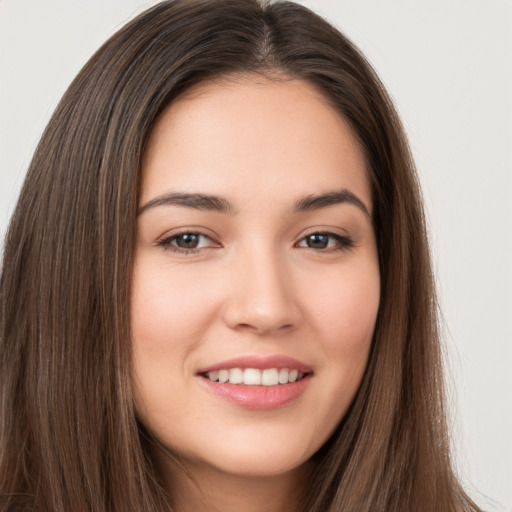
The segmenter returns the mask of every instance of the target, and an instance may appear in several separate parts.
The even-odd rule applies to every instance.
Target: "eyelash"
[[[211,237],[201,232],[190,231],[176,234],[165,238],[159,241],[157,245],[165,250],[170,250],[173,252],[185,255],[199,253],[202,249],[206,249],[220,247],[220,244],[216,243]],[[293,247],[303,247],[315,252],[339,252],[353,248],[355,244],[353,239],[349,237],[330,232],[316,231],[307,234],[298,241]],[[207,247],[193,248],[182,248],[171,244],[178,239],[188,235],[195,236],[212,241],[213,245]],[[336,241],[336,246],[334,247],[317,248],[306,246],[299,246],[300,243],[314,236],[324,236]],[[328,239],[328,244],[330,243]]]
[[[188,231],[172,235],[163,239],[159,241],[157,245],[164,248],[166,250],[170,250],[173,252],[186,255],[191,254],[197,253],[204,248],[183,248],[176,246],[172,245],[173,242],[181,237],[191,235],[210,240],[213,242],[213,247],[220,247],[220,245],[213,241],[211,237],[203,233],[199,232],[192,231]],[[211,246],[206,248],[213,248]]]
[[[336,243],[335,247],[318,248],[308,247],[304,247],[311,250],[321,252],[338,252],[350,249],[356,246],[353,239],[347,236],[343,236],[336,233],[325,231],[316,231],[306,234],[298,243],[302,242],[313,236],[322,236],[330,238],[328,239],[333,239]]]

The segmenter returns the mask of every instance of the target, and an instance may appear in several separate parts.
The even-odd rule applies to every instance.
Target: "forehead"
[[[337,188],[349,188],[366,202],[367,209],[371,210],[371,198],[366,172],[366,162],[363,152],[348,123],[313,85],[303,80],[270,80],[260,77],[245,76],[241,78],[202,83],[188,91],[165,110],[153,128],[144,157],[141,203],[160,193],[176,189],[183,191],[203,192],[221,195],[249,195],[266,187],[285,190],[290,197],[304,195],[312,187],[311,194]]]

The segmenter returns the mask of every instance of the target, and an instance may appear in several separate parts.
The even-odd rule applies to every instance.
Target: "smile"
[[[201,377],[200,382],[215,396],[237,407],[256,410],[269,410],[282,407],[295,401],[306,391],[313,377],[313,369],[306,364],[287,356],[276,355],[271,357],[249,356],[236,358],[199,369],[196,376]]]
[[[250,386],[277,386],[292,383],[301,380],[305,374],[296,369],[280,368],[271,368],[262,370],[255,368],[232,368],[230,369],[224,369],[207,372],[205,375],[210,381],[224,383],[236,384]]]

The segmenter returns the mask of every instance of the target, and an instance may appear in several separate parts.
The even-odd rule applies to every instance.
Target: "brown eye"
[[[157,244],[165,249],[170,249],[176,252],[188,253],[212,247],[218,247],[218,244],[212,240],[209,236],[200,233],[186,232],[185,233],[177,234],[163,239]]]
[[[346,249],[354,247],[354,241],[348,237],[343,236],[333,233],[311,233],[299,241],[297,245],[299,247],[303,247],[318,250],[334,251]]]
[[[325,234],[312,234],[305,238],[307,246],[314,249],[324,249],[328,247],[329,241],[329,236]]]
[[[174,245],[181,248],[186,249],[194,249],[198,247],[200,240],[201,235],[192,233],[187,233],[185,234],[176,236],[174,239]]]

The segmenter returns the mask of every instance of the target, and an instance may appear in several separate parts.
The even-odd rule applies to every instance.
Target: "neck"
[[[303,502],[303,491],[306,487],[311,468],[309,463],[280,475],[260,476],[234,475],[209,466],[187,463],[185,467],[180,467],[167,456],[160,454],[158,465],[164,480],[164,484],[171,497],[173,512],[282,512],[299,511]]]

